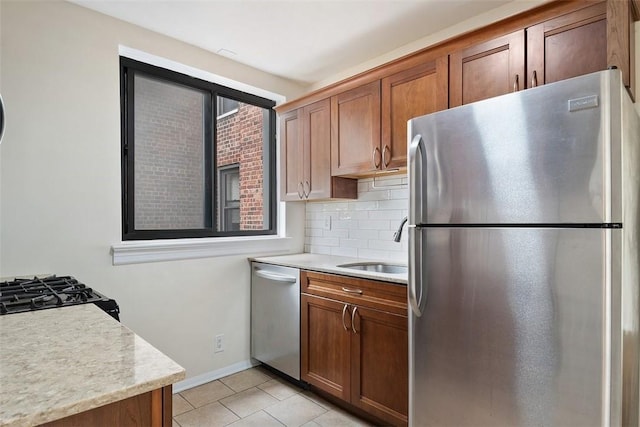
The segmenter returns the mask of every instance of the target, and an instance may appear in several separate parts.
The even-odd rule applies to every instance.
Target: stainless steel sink
[[[361,262],[359,263],[352,263],[337,265],[337,267],[358,270],[381,273],[394,274],[408,274],[408,268],[406,265],[389,263],[377,262]]]

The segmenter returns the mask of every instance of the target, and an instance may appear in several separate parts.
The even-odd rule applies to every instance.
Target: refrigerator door
[[[420,267],[423,284],[428,284],[428,292],[418,290],[424,308],[421,316],[410,316],[410,426],[585,426],[608,425],[608,420],[619,420],[620,381],[619,346],[610,336],[612,331],[619,336],[619,327],[611,326],[611,319],[619,318],[619,306],[606,304],[621,291],[610,279],[612,267],[610,260],[611,237],[622,230],[540,228],[413,228],[421,237],[417,240],[423,258],[414,260]],[[613,363],[606,343],[612,343]]]
[[[620,134],[611,130],[620,128],[621,86],[619,82],[619,72],[605,71],[502,96],[417,118],[410,121],[409,132],[415,142],[419,136],[423,139],[426,163],[421,171],[411,170],[423,161],[412,159],[422,155],[422,149],[410,150],[410,174],[421,176],[421,206],[412,211],[417,225],[426,224],[572,224],[621,222],[620,212],[611,207],[611,201],[619,200],[611,192],[619,192],[620,156]]]

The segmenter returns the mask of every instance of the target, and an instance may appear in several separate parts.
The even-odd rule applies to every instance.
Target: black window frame
[[[120,61],[121,119],[122,237],[122,241],[141,240],[245,236],[273,235],[277,232],[276,129],[275,101],[214,83],[191,76],[121,56]],[[134,138],[135,121],[134,112],[134,78],[136,74],[201,91],[208,92],[203,113],[205,117],[204,131],[205,175],[205,227],[200,229],[165,229],[139,230],[135,229],[134,212],[134,191],[135,187],[134,174],[135,143]],[[218,217],[218,172],[216,153],[217,96],[221,96],[263,108],[268,112],[268,127],[263,144],[264,171],[263,190],[263,201],[268,219],[268,226],[261,230],[217,231]]]

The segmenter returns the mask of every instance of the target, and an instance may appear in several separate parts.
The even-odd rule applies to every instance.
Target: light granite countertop
[[[386,261],[347,257],[305,253],[299,254],[250,258],[250,260],[260,262],[308,270],[354,277],[385,281],[405,285],[407,284],[407,274],[393,274],[356,270],[336,266],[344,264],[366,262],[386,262]],[[388,262],[394,264],[400,264],[395,262]]]
[[[98,308],[93,303],[20,313],[0,316],[0,426],[33,426],[88,410],[172,384],[185,378],[185,370],[164,354]]]

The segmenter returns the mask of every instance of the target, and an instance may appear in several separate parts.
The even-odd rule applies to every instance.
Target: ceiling
[[[69,0],[77,4],[191,44],[269,73],[306,84],[314,83],[467,19],[510,2],[509,0],[259,0]]]

